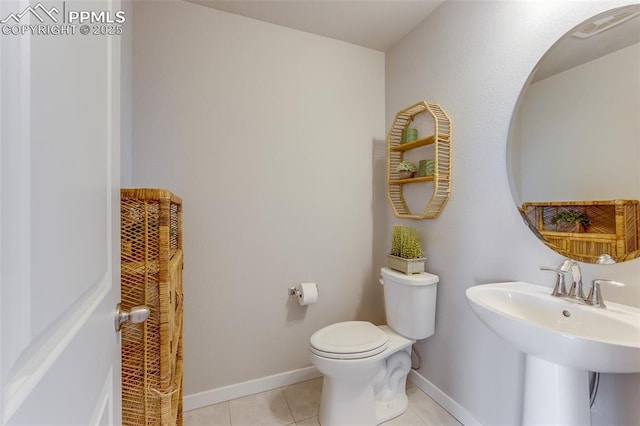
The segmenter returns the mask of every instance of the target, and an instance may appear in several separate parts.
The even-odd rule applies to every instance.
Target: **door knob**
[[[150,311],[148,307],[144,306],[137,306],[133,307],[128,311],[122,309],[119,302],[116,307],[115,322],[115,328],[118,333],[121,330],[122,326],[125,322],[140,323],[146,320],[150,316]]]

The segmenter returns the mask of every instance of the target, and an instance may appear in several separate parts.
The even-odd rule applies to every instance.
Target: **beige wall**
[[[133,185],[166,187],[183,197],[185,249],[184,392],[190,394],[309,366],[308,339],[315,330],[332,322],[358,318],[383,323],[380,287],[372,267],[373,215],[373,145],[384,139],[384,56],[381,52],[217,11],[194,4],[175,2],[134,2],[133,79]],[[320,293],[318,303],[303,309],[287,297],[287,288],[303,281],[317,281]]]
[[[469,308],[464,292],[470,286],[497,281],[522,280],[552,287],[553,277],[539,270],[539,266],[557,266],[562,259],[536,239],[522,223],[511,196],[505,164],[507,139],[512,112],[522,88],[539,59],[558,38],[585,19],[609,8],[631,3],[619,1],[565,2],[481,2],[447,1],[397,45],[386,53],[386,114],[388,127],[397,110],[420,99],[440,103],[452,120],[452,196],[438,219],[414,222],[425,234],[428,269],[441,277],[438,292],[435,336],[417,344],[423,363],[420,373],[486,425],[514,425],[520,422],[524,357],[481,324]],[[593,417],[593,425],[634,424],[640,416],[636,395],[640,389],[640,375],[603,375]],[[608,266],[585,265],[583,269],[586,281],[603,276],[629,283],[624,289],[608,289],[608,298],[640,307],[640,258],[623,264]],[[395,222],[391,210],[386,208],[387,223]],[[384,180],[374,182],[379,192],[383,186]],[[381,254],[376,259],[378,266],[384,262]]]

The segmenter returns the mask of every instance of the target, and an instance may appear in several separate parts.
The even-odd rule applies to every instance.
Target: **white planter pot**
[[[402,258],[392,255],[388,255],[388,267],[395,270],[402,272],[408,275],[424,272],[425,270],[425,262],[426,258],[408,259]]]

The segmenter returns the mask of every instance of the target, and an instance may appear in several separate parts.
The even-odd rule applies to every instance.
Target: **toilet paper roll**
[[[304,306],[315,303],[317,302],[318,292],[316,283],[301,283],[296,287],[297,293],[298,303],[302,306]]]

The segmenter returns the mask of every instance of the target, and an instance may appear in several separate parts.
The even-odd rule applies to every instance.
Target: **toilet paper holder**
[[[298,287],[295,286],[293,287],[288,288],[288,295],[290,296],[294,296],[298,297],[300,295],[301,291]]]
[[[296,286],[292,287],[289,287],[288,290],[288,294],[289,296],[293,296],[300,297],[301,293],[301,289],[300,286]],[[319,289],[318,291],[317,286],[316,284],[316,288],[319,294]]]

